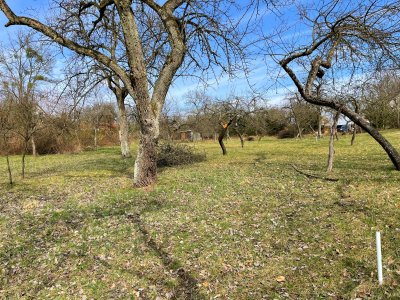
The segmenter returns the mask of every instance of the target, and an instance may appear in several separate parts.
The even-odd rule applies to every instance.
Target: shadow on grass
[[[133,214],[128,216],[137,226],[140,232],[143,236],[146,244],[148,248],[152,249],[161,260],[166,268],[175,270],[178,276],[180,282],[179,286],[172,297],[174,299],[205,299],[205,297],[200,294],[198,290],[198,281],[188,272],[182,267],[179,261],[172,259],[170,255],[157,244],[150,234],[141,218],[139,214]]]
[[[70,277],[67,266],[85,264],[89,270],[97,265],[101,265],[107,269],[130,275],[148,280],[148,285],[157,286],[164,291],[171,289],[170,280],[178,283],[173,286],[171,299],[206,299],[198,292],[197,280],[187,271],[183,268],[183,264],[175,259],[154,240],[141,217],[142,213],[161,208],[162,203],[148,199],[141,203],[131,202],[124,202],[107,205],[92,205],[80,210],[73,208],[66,209],[41,215],[33,214],[18,214],[19,218],[15,225],[15,230],[3,241],[0,250],[0,266],[4,269],[0,281],[0,287],[3,287],[3,296],[7,296],[7,286],[18,288],[17,282],[26,282],[21,288],[25,296],[34,297],[44,288],[50,288],[57,284],[60,279],[64,282]],[[75,244],[75,237],[77,232],[86,233],[88,224],[99,225],[104,218],[105,222],[109,218],[113,218],[119,222],[116,228],[130,224],[135,231],[139,233],[139,241],[148,254],[161,262],[165,270],[161,275],[150,269],[137,269],[106,262],[87,249],[96,249],[96,244],[91,244],[91,239],[87,237]],[[58,263],[46,265],[44,270],[41,262],[44,256],[48,257],[52,256],[52,250],[59,245],[64,245],[64,251],[58,254]],[[42,286],[36,286],[28,283],[33,276],[36,282],[40,282]],[[63,272],[65,279],[58,278],[55,274]],[[147,293],[141,292],[141,298],[148,299]],[[100,244],[109,243],[106,238]],[[123,237],[119,239],[130,239],[130,236]],[[74,246],[68,246],[73,240]],[[96,278],[96,273],[92,273],[93,278]],[[100,238],[95,235],[90,238]],[[84,271],[82,276],[87,276]],[[128,296],[120,294],[121,297]]]
[[[35,177],[39,177],[51,175],[62,175],[66,172],[73,172],[77,174],[72,175],[63,175],[66,177],[86,177],[88,176],[86,172],[103,172],[101,171],[111,172],[114,174],[130,175],[129,168],[133,167],[134,159],[125,159],[118,157],[102,157],[94,156],[93,158],[82,160],[77,159],[71,163],[62,161],[57,164],[52,163],[53,166],[50,168],[44,168],[39,171],[28,171],[28,177],[34,178]],[[91,174],[90,177],[102,177],[106,175],[98,174]],[[79,174],[83,172],[85,174]]]

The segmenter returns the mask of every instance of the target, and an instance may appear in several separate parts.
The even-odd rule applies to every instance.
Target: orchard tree
[[[399,63],[400,27],[398,20],[400,9],[398,1],[377,1],[373,0],[361,1],[351,1],[330,0],[320,2],[312,7],[300,7],[300,14],[305,23],[311,27],[309,39],[303,37],[304,44],[297,45],[280,59],[279,64],[291,79],[304,100],[315,105],[328,107],[340,112],[368,133],[383,147],[396,169],[400,171],[400,156],[398,152],[387,139],[382,136],[370,123],[366,118],[356,111],[344,101],[329,97],[324,97],[318,94],[315,88],[315,82],[319,78],[334,80],[350,78],[351,79],[363,73],[393,67],[398,67]],[[304,72],[303,66],[307,66]]]
[[[196,70],[206,71],[216,65],[226,72],[233,72],[243,57],[242,45],[245,41],[239,31],[242,27],[238,25],[242,18],[233,18],[230,14],[240,11],[232,2],[217,0],[206,1],[174,0],[161,1],[147,0],[136,1],[128,0],[111,0],[93,1],[71,0],[51,0],[54,10],[52,19],[45,21],[16,14],[4,0],[0,0],[0,8],[8,19],[6,26],[17,25],[28,26],[40,32],[55,42],[81,55],[89,57],[108,69],[119,78],[136,104],[140,131],[140,138],[134,170],[134,185],[141,187],[153,184],[156,179],[156,147],[159,135],[159,120],[168,90],[175,76]],[[121,28],[122,40],[117,47],[121,52],[120,57],[126,56],[126,63],[114,58],[108,48],[110,37],[116,32],[110,17],[115,13],[115,21]],[[145,68],[148,60],[152,70]],[[100,26],[103,21],[108,26]]]

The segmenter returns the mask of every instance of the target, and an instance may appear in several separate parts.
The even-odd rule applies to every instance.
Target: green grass
[[[11,157],[16,185],[8,186],[4,158],[0,158],[0,209],[0,298],[45,299],[307,299],[400,299],[400,265],[400,172],[395,171],[383,150],[367,134],[357,135],[356,145],[350,146],[350,136],[341,136],[336,143],[334,170],[329,176],[340,180],[335,182],[307,178],[293,170],[291,164],[308,173],[325,176],[328,138],[317,141],[310,137],[300,140],[279,140],[269,137],[259,142],[247,142],[242,150],[238,140],[227,140],[228,156],[222,156],[216,142],[199,142],[194,147],[206,151],[207,161],[191,165],[160,169],[157,186],[151,191],[132,188],[133,159],[121,160],[118,147],[72,155],[51,155],[28,158],[26,179],[20,179],[20,157]],[[384,266],[384,286],[377,286],[374,238],[376,229],[382,231]],[[383,132],[400,150],[400,131]],[[285,282],[277,282],[278,276],[285,276]]]

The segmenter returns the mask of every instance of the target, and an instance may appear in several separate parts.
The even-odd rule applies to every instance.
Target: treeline
[[[39,154],[74,152],[95,148],[100,145],[114,145],[118,143],[118,136],[117,113],[114,105],[109,103],[98,97],[100,86],[85,86],[86,90],[75,79],[77,78],[74,73],[54,74],[54,49],[49,49],[42,43],[35,42],[32,34],[24,34],[20,33],[15,40],[10,40],[10,45],[2,50],[0,56],[0,155],[22,154],[24,156],[29,153],[34,155]]]
[[[320,114],[318,108],[302,101],[296,102],[289,106],[269,107],[247,106],[248,99],[237,97],[237,98],[220,101],[210,102],[203,106],[191,111],[185,115],[179,114],[163,115],[161,122],[161,130],[160,134],[163,139],[181,139],[182,133],[189,130],[200,135],[202,139],[216,139],[221,129],[232,120],[231,124],[229,127],[228,136],[249,136],[262,138],[264,136],[277,136],[281,138],[291,138],[318,130],[319,119]]]
[[[65,112],[49,114],[42,111],[40,107],[34,102],[22,101],[16,101],[8,99],[0,102],[0,119],[1,123],[0,132],[1,136],[0,147],[0,155],[15,154],[24,154],[29,153],[34,155],[41,154],[70,153],[93,149],[99,146],[108,146],[118,144],[118,126],[116,122],[117,116],[114,106],[110,104],[97,103],[93,105],[86,107],[75,113]]]
[[[160,131],[162,139],[182,139],[182,132],[189,131],[200,134],[201,139],[217,139],[218,135],[225,125],[232,121],[226,134],[242,137],[251,137],[276,136],[280,138],[288,138],[301,137],[305,134],[313,134],[320,136],[329,131],[335,115],[332,110],[311,104],[305,101],[298,94],[288,95],[278,106],[270,106],[266,100],[258,96],[231,96],[225,99],[214,99],[204,92],[196,91],[189,93],[186,97],[187,105],[190,109],[185,114],[179,113],[164,112],[160,122]],[[346,88],[344,92],[338,92],[322,91],[324,97],[333,97],[329,94],[335,94],[334,99],[350,106],[364,117],[374,128],[382,129],[400,128],[400,76],[396,73],[385,73],[369,79],[358,85]],[[344,123],[349,131],[360,129],[342,115],[340,123]]]
[[[107,93],[108,88],[98,83],[106,81],[110,82],[109,77],[95,76],[94,85],[87,85],[88,77],[79,78],[77,70],[63,75],[69,80],[57,80],[53,73],[54,65],[54,55],[41,44],[32,41],[32,35],[20,34],[14,42],[0,54],[1,87],[0,92],[0,155],[20,154],[25,155],[29,153],[36,154],[75,152],[107,145],[117,145],[120,141],[121,120],[126,118],[129,136],[138,135],[137,113],[134,107],[127,106],[126,91],[120,105],[108,103],[99,95],[105,95],[115,103],[115,95]],[[329,109],[314,105],[303,100],[298,94],[288,95],[279,106],[269,106],[268,101],[260,96],[230,96],[225,99],[214,99],[205,92],[193,91],[184,96],[187,109],[183,112],[170,112],[166,105],[160,120],[160,138],[165,140],[184,139],[217,139],[223,130],[225,136],[236,135],[242,139],[269,136],[284,138],[300,137],[312,133],[320,136],[329,129],[333,115]],[[335,97],[335,101],[342,102],[367,119],[377,129],[400,128],[400,77],[396,72],[375,75],[357,86],[346,87],[345,92],[334,92],[321,90],[322,97]],[[188,136],[183,133],[190,131],[192,135]],[[120,117],[123,112],[125,118]]]

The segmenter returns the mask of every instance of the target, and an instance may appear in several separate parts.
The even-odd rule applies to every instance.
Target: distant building
[[[183,141],[197,141],[202,140],[201,134],[197,132],[193,132],[192,130],[184,130],[186,131],[181,131],[179,132],[180,140]]]
[[[183,131],[180,131],[180,140],[183,141],[191,141],[192,139],[193,134],[192,130],[187,130]]]
[[[337,132],[341,132],[345,133],[349,131],[349,126],[348,128],[347,124],[343,124],[341,125],[337,125]]]
[[[336,128],[337,132],[349,132],[350,130],[350,126],[346,124],[341,124],[343,125],[337,125]]]

